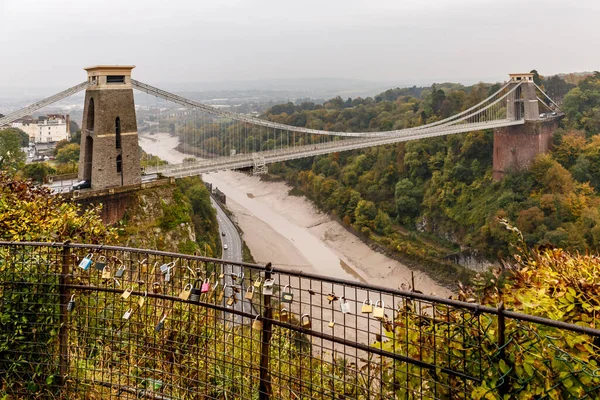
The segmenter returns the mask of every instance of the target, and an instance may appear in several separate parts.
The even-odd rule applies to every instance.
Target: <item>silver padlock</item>
[[[130,308],[123,314],[122,319],[127,320],[131,317],[133,310],[134,309]]]
[[[171,263],[165,263],[160,266],[160,272],[164,274],[165,274],[169,271],[171,267]]]
[[[75,307],[76,303],[75,305],[74,297],[75,295],[73,294],[70,300],[67,305],[67,311],[71,312]]]
[[[126,269],[125,265],[121,264],[117,270],[115,274],[116,279],[117,278],[121,278],[124,274],[126,270]]]
[[[346,297],[341,297],[340,302],[340,309],[342,313],[347,314],[345,313],[350,313],[350,306],[349,302],[344,298]]]
[[[266,279],[263,284],[263,295],[273,295],[274,285],[274,279]]]

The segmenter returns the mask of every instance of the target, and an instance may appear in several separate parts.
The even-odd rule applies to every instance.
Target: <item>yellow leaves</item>
[[[25,240],[60,241],[71,239],[92,243],[109,242],[116,237],[115,231],[104,226],[100,218],[98,208],[84,211],[77,204],[65,202],[62,198],[53,196],[46,190],[36,188],[30,183],[17,180],[0,172],[0,239],[19,241]]]

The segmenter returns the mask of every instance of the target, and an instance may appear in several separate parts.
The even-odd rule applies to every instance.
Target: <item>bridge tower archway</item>
[[[82,133],[81,140],[79,174],[79,179],[91,181],[91,188],[97,190],[117,186],[132,185],[141,183],[141,173],[137,126],[133,90],[131,79],[131,71],[135,66],[119,66],[101,65],[87,68],[89,86],[86,90],[84,115],[82,126],[86,128]]]
[[[91,181],[92,179],[93,152],[93,137],[87,137],[85,141],[84,160],[83,166],[84,166],[82,177],[81,175],[82,180]]]

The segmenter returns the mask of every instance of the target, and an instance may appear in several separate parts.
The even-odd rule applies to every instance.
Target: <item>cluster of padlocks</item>
[[[222,303],[226,292],[227,283],[220,284],[224,277],[223,273],[219,274],[217,279],[210,281],[215,274],[214,271],[211,276],[195,279],[194,283],[186,283],[178,296],[181,300],[199,303],[203,299],[207,302]],[[122,278],[126,270],[125,266],[119,259],[113,274],[113,268],[109,265],[105,256],[101,255],[94,261],[94,255],[89,253],[80,261],[79,267],[85,271],[93,267],[99,271],[102,279]],[[255,294],[262,289],[262,295],[270,296],[274,294],[275,279],[267,279],[263,280],[259,277],[246,288],[243,296],[245,300],[252,301]],[[388,322],[385,313],[384,304],[382,300],[374,302],[367,297],[362,303],[361,314],[370,314],[383,323],[385,328]],[[339,309],[342,314],[352,314],[351,303],[344,297],[338,297],[333,292],[326,296],[330,304],[339,301]],[[163,277],[162,281],[167,282],[171,280],[176,261],[160,264],[156,263],[151,273],[152,276],[157,266]],[[283,287],[280,294],[279,300],[282,305],[291,304],[294,300],[293,288],[288,284]],[[236,285],[232,285],[230,294],[225,301],[225,305],[231,307],[239,301],[238,296],[240,290]],[[300,319],[300,326],[309,330],[312,326],[310,314],[301,314]],[[281,322],[289,322],[292,312],[285,307],[279,311],[279,318]],[[152,292],[156,294],[163,294],[163,283],[154,281],[150,286]],[[237,274],[230,273],[232,280],[242,283],[244,279],[244,272]],[[252,325],[255,330],[262,328],[261,316],[256,316]],[[124,290],[121,297],[127,300],[133,292],[133,285]],[[167,317],[165,313],[156,326],[155,331],[159,332],[163,327]],[[134,308],[128,308],[121,318],[128,320],[134,312]],[[67,306],[68,311],[72,311],[75,306],[74,294]],[[142,308],[146,296],[140,296],[137,305]],[[336,322],[333,317],[328,324],[330,328],[334,327]]]

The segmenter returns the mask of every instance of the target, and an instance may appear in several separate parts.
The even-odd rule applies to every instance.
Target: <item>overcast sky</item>
[[[83,67],[98,64],[135,64],[134,77],[148,83],[166,83],[330,77],[392,82],[433,81],[449,80],[464,82],[504,80],[509,72],[521,72],[536,68],[543,74],[600,69],[600,23],[600,0],[505,0],[501,1],[483,0],[212,0],[0,0],[0,90],[18,87],[68,87],[86,79]]]

